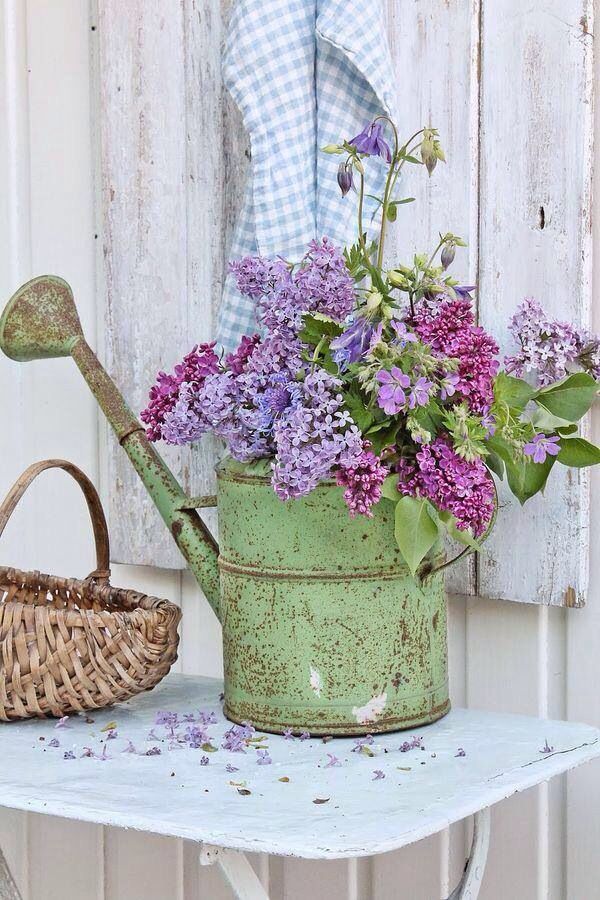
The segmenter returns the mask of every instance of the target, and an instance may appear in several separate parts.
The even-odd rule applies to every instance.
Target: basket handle
[[[100,499],[95,487],[85,473],[69,461],[57,459],[49,459],[33,464],[26,469],[12,487],[0,506],[0,537],[14,510],[25,491],[40,473],[50,468],[60,468],[73,477],[81,488],[87,503],[95,539],[97,568],[87,577],[100,582],[107,582],[110,576],[110,559],[108,530],[106,520]]]

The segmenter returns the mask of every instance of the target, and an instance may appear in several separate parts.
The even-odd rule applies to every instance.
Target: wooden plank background
[[[204,85],[216,83],[221,9],[217,2],[192,4],[164,0],[92,7],[82,0],[3,0],[0,9],[0,153],[0,297],[6,297],[27,277],[51,270],[72,282],[88,336],[116,366],[118,355],[106,328],[103,279],[111,269],[119,285],[110,314],[127,329],[125,300],[146,273],[157,305],[182,303],[173,263],[166,288],[153,280],[165,249],[149,225],[127,237],[129,268],[118,270],[116,259],[104,266],[99,224],[106,206],[96,205],[93,174],[107,151],[106,122],[98,119],[96,101],[113,83],[117,100],[124,89],[137,110],[137,125],[153,133],[154,149],[134,173],[149,182],[138,199],[159,198],[166,184],[153,170],[165,164],[164,147],[175,144],[159,130],[174,120],[174,109],[162,109],[163,120],[151,122],[157,99],[97,68],[105,46],[114,45],[122,73],[158,65],[159,48],[171,47],[173,73],[184,73],[194,93],[173,100],[178,116],[207,117],[175,147],[182,171],[193,175],[185,193],[185,223],[167,223],[191,247],[186,254],[188,315],[195,329],[162,335],[169,354],[135,370],[144,388],[151,368],[174,361],[187,341],[207,337],[212,325],[203,302],[217,295],[222,273],[219,253],[232,220],[247,160],[238,145],[235,113]],[[562,303],[550,244],[576,280],[583,277],[562,229],[573,214],[573,174],[586,180],[581,119],[565,105],[574,92],[583,105],[583,73],[589,74],[592,19],[589,4],[484,0],[483,11],[476,0],[389,0],[390,34],[407,121],[428,114],[444,134],[452,164],[420,187],[438,207],[427,227],[448,226],[469,235],[469,275],[488,262],[486,298],[502,299],[493,277],[496,258],[508,283],[505,291],[544,290],[544,301]],[[600,723],[597,683],[600,645],[600,553],[591,553],[590,603],[580,610],[509,604],[476,596],[477,578],[486,578],[495,597],[501,574],[466,572],[450,605],[451,694],[455,704]],[[151,900],[231,899],[217,872],[199,868],[192,844],[6,811],[0,815],[0,838],[26,900]],[[600,770],[598,762],[552,784],[513,798],[494,811],[491,852],[481,899],[589,900],[597,895],[600,876]],[[0,494],[32,460],[58,454],[71,458],[99,480],[108,439],[86,388],[68,359],[21,366],[0,358]],[[308,895],[325,900],[428,900],[447,896],[463,864],[465,829],[457,828],[397,853],[361,861],[324,863],[258,858],[254,861],[274,900],[295,900]],[[86,574],[93,560],[85,509],[77,491],[61,473],[48,473],[24,500],[2,541],[1,562],[71,574]],[[150,566],[115,566],[114,582],[171,598],[185,610],[178,670],[217,675],[221,669],[219,627],[187,572]],[[516,148],[510,171],[521,179],[519,157],[541,168],[522,208],[515,202],[516,245],[492,247],[493,204],[480,224],[472,199],[483,185],[499,203],[473,122],[486,114],[498,116],[497,133]],[[536,45],[543,140],[526,120],[532,89],[519,47]],[[132,126],[115,155],[115,186],[124,191],[137,131]],[[514,60],[501,85],[490,84],[490,58]],[[197,47],[212,34],[204,53],[183,63],[177,33]],[[592,535],[600,529],[600,480],[592,473]],[[148,305],[135,340],[153,343],[154,308]],[[191,480],[206,485],[209,450],[202,461],[185,463]],[[536,242],[530,265],[519,250],[512,273],[505,266],[526,236]],[[151,46],[136,49],[113,31],[133,27]],[[120,496],[112,513],[131,517],[134,531],[145,521],[141,506],[128,513]],[[541,189],[548,223],[542,233],[531,216]],[[160,523],[145,535],[151,564],[163,527]],[[511,120],[511,108],[520,112],[516,125],[528,138],[499,133]],[[587,217],[573,231],[573,243],[584,251]],[[572,133],[563,132],[550,110],[562,109]],[[130,359],[116,375],[124,379],[140,362]],[[548,155],[548,136],[569,149],[554,148],[556,159]],[[148,75],[158,92],[163,82],[155,72]],[[105,495],[115,495],[112,478],[104,483]],[[495,158],[488,131],[487,165]],[[112,221],[128,222],[115,207]],[[398,234],[398,247],[412,235]],[[476,77],[481,55],[483,80]]]

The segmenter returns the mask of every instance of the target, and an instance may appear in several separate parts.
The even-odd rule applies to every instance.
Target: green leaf
[[[448,512],[439,510],[438,515],[447,530],[449,537],[477,551],[481,550],[481,543],[474,538],[470,531],[458,528],[456,518]]]
[[[541,431],[547,433],[567,429],[577,429],[577,426],[565,419],[557,417],[541,407],[537,407],[530,419],[537,432]]]
[[[397,488],[399,477],[397,474],[390,474],[385,479],[382,485],[381,491],[382,497],[386,498],[394,502],[398,501],[401,495],[399,493]]]
[[[438,527],[429,512],[426,500],[403,495],[397,502],[395,516],[395,536],[399,549],[414,577],[418,567],[438,538]]]
[[[394,444],[400,425],[400,421],[392,421],[391,423],[383,425],[379,424],[368,430],[367,432],[363,431],[370,441],[372,452],[376,455],[380,455],[383,449]]]
[[[434,438],[436,436],[442,424],[443,418],[443,412],[438,404],[432,400],[426,406],[418,407],[411,412],[411,416],[422,428],[431,433]]]
[[[537,392],[524,380],[508,375],[504,372],[500,372],[496,378],[494,384],[494,395],[496,400],[505,403],[511,408],[522,411],[530,400],[534,398]]]
[[[340,335],[343,329],[341,325],[329,318],[318,313],[313,314],[305,314],[303,317],[303,328],[299,334],[300,339],[305,343],[316,346],[323,336],[334,337]]]
[[[547,456],[545,463],[535,463],[528,458],[516,459],[513,450],[500,435],[495,435],[487,441],[489,449],[497,453],[505,464],[508,484],[511,491],[522,505],[529,499],[544,488],[553,465],[555,461],[555,457]]]
[[[565,437],[560,439],[560,451],[557,457],[558,462],[566,466],[579,468],[594,465],[600,463],[600,448],[580,437]]]
[[[537,403],[553,415],[572,423],[578,421],[590,408],[598,392],[598,384],[589,374],[581,372],[569,376],[557,383],[539,391],[535,398]]]
[[[373,424],[374,420],[372,415],[366,408],[366,403],[361,393],[354,387],[344,393],[344,405],[359,429],[364,435]]]

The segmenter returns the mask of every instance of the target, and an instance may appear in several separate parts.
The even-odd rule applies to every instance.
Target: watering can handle
[[[97,567],[87,578],[101,582],[108,581],[110,574],[110,565],[109,538],[106,520],[99,496],[93,484],[83,471],[69,461],[57,459],[48,459],[31,465],[22,474],[12,487],[0,506],[0,537],[16,506],[27,489],[40,473],[50,468],[59,468],[65,471],[75,479],[81,488],[86,499],[94,534],[96,551]]]

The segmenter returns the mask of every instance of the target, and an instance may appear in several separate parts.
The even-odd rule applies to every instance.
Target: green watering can
[[[220,548],[196,510],[214,504],[214,498],[189,498],[150,442],[140,424],[86,342],[69,285],[57,277],[43,276],[26,283],[10,300],[0,320],[0,346],[8,357],[20,361],[67,356],[73,357],[221,623],[223,632],[225,680],[225,714],[235,722],[251,721],[259,730],[327,735],[353,735],[410,728],[437,720],[449,710],[447,671],[446,604],[442,575],[434,574],[424,580],[413,578],[400,556],[394,537],[393,505],[384,500],[375,507],[373,519],[349,518],[340,488],[332,482],[321,484],[305,498],[283,502],[272,492],[269,461],[240,464],[228,458],[217,466]],[[424,562],[423,572],[437,567],[443,554],[438,546]]]

